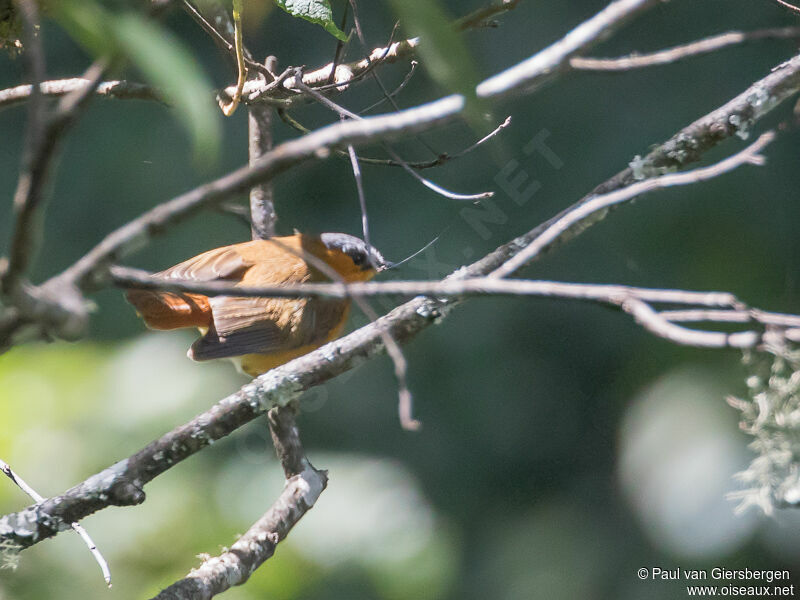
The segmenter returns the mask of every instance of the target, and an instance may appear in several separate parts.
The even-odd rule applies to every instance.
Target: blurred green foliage
[[[170,32],[152,20],[130,10],[111,11],[93,0],[63,0],[54,5],[54,16],[73,38],[96,57],[103,56],[130,60],[147,81],[162,92],[165,100],[176,109],[174,114],[191,135],[194,151],[198,160],[205,164],[212,162],[219,148],[221,132],[221,118],[213,100],[212,85],[190,49]]]
[[[380,358],[304,396],[299,424],[313,464],[330,470],[329,489],[268,563],[226,598],[379,599],[676,598],[686,594],[679,583],[641,582],[635,572],[641,567],[788,569],[800,574],[800,516],[788,511],[768,519],[754,512],[737,517],[723,495],[737,486],[730,476],[746,465],[750,451],[723,396],[745,391],[738,353],[686,349],[652,338],[623,315],[603,308],[528,299],[489,298],[470,301],[406,348],[422,432],[412,435],[398,428],[391,364]],[[443,185],[466,191],[497,190],[495,220],[465,219],[465,205],[436,197],[397,169],[363,167],[373,241],[392,260],[408,255],[449,225],[440,242],[395,275],[404,278],[434,277],[469,262],[562,209],[670,134],[725,102],[797,50],[791,41],[761,41],[663,67],[617,75],[578,73],[495,109],[514,116],[513,125],[489,146],[426,174]],[[190,335],[146,332],[117,289],[96,294],[91,337],[80,344],[20,347],[0,357],[0,454],[44,495],[55,495],[206,409],[244,382],[227,363],[195,365],[185,358]],[[769,163],[690,188],[660,192],[624,209],[525,272],[529,277],[733,291],[757,307],[800,312],[797,135],[789,131],[769,148]],[[39,282],[74,262],[108,232],[161,202],[247,162],[246,110],[225,121],[218,161],[202,166],[193,161],[192,136],[178,120],[186,102],[212,102],[209,94],[165,106],[131,101],[96,101],[65,142],[47,213],[45,242],[32,278]],[[148,502],[138,507],[108,509],[84,522],[111,564],[116,596],[144,597],[187,573],[202,553],[216,554],[261,515],[283,485],[264,423],[261,419],[171,470],[146,487]],[[599,56],[653,50],[724,31],[796,24],[796,18],[768,2],[711,0],[661,5],[596,49]],[[285,173],[275,181],[279,231],[361,231],[358,203],[348,163],[334,158]],[[606,4],[604,0],[522,2],[500,27],[463,34],[479,77],[495,73],[549,44]],[[22,553],[18,571],[0,571],[0,599],[91,598],[106,593],[98,570],[77,536],[66,533]],[[277,54],[282,66],[330,63],[337,41],[313,24],[274,10],[245,40],[256,57]],[[249,229],[228,215],[210,212],[161,236],[127,261],[156,271],[206,249],[248,238]],[[196,73],[221,88],[236,79],[230,64],[191,20],[177,10],[143,34],[133,25],[133,40],[153,38],[190,50]],[[92,56],[50,18],[42,27],[51,77],[72,77],[85,69]],[[0,185],[7,200],[14,194],[26,108],[0,111]],[[368,44],[385,45],[396,15],[380,3],[360,3]],[[456,123],[420,137],[437,152],[459,150],[476,138],[469,128]],[[403,107],[440,95],[442,83],[420,72],[397,99]],[[356,111],[381,97],[368,78],[339,97]],[[0,88],[25,81],[21,60],[1,55]],[[8,482],[0,481],[0,513],[18,510],[30,502]],[[308,104],[293,115],[310,128],[337,120],[323,108]],[[562,167],[524,149],[536,135],[559,157]],[[433,158],[417,139],[396,144],[408,160]],[[404,79],[408,65],[395,64],[379,70],[390,90]],[[457,17],[481,6],[480,0],[448,1],[441,9]],[[5,248],[12,220],[9,200],[0,203],[0,243]],[[117,74],[129,78],[151,77],[143,64],[133,61]],[[791,116],[786,105],[758,127],[773,127]],[[731,139],[707,158],[717,160],[743,144]],[[522,204],[508,182],[522,176],[516,190],[538,186]],[[277,141],[297,135],[276,122]],[[362,56],[352,43],[346,59]],[[353,328],[365,321],[354,311]]]

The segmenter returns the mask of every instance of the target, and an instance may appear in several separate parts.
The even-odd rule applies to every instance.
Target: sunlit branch
[[[747,32],[733,31],[655,52],[642,54],[636,54],[615,58],[574,57],[570,59],[570,65],[573,69],[595,71],[623,71],[673,63],[692,57],[713,52],[726,47],[740,44],[751,41],[766,39],[800,39],[800,28],[796,27],[779,28],[763,29]]]

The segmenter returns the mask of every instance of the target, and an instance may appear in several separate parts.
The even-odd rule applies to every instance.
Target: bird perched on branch
[[[242,371],[254,377],[307,353],[338,337],[343,329],[350,307],[350,299],[208,296],[192,293],[130,288],[125,295],[150,329],[165,330],[197,327],[203,335],[192,344],[187,356],[196,361],[230,357]],[[300,234],[246,242],[210,250],[155,275],[156,279],[202,282],[227,281],[238,287],[259,287],[331,280],[325,271],[332,270],[346,282],[366,281],[390,265],[377,250],[356,237],[341,233],[324,233],[318,236]]]

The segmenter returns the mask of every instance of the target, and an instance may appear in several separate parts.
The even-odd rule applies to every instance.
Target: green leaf
[[[95,55],[124,56],[134,64],[149,83],[159,89],[164,98],[175,110],[178,118],[191,135],[195,156],[205,164],[215,157],[221,141],[221,118],[214,102],[213,86],[187,46],[159,24],[132,12],[112,13],[91,0],[60,1],[57,17],[73,38]]]
[[[333,12],[329,0],[275,0],[278,6],[291,15],[322,26],[326,31],[341,41],[347,41],[348,36],[338,28],[333,19]]]

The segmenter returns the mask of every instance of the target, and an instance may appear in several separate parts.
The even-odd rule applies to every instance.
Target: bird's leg
[[[233,9],[232,11],[234,23],[234,42],[238,72],[237,87],[231,102],[222,108],[223,113],[227,116],[231,116],[235,111],[239,104],[242,92],[246,78],[247,70],[244,63],[242,21],[241,17],[243,10],[243,0],[233,0]]]

